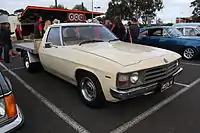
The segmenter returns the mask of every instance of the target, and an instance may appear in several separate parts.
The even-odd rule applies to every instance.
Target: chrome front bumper
[[[147,95],[153,93],[158,89],[159,89],[160,86],[159,86],[162,81],[165,80],[165,79],[158,81],[145,85],[135,88],[134,88],[127,90],[120,90],[115,88],[111,88],[110,91],[110,93],[112,96],[113,97],[120,100],[123,100],[132,98],[143,95]],[[184,68],[180,68],[180,69],[176,71],[173,75],[169,76],[167,79],[170,78],[177,76],[183,69]]]
[[[17,105],[17,110],[18,114],[16,118],[10,123],[8,123],[5,125],[1,127],[0,128],[0,133],[4,133],[12,131],[16,129],[22,125],[24,121],[23,115],[22,114],[18,106]]]

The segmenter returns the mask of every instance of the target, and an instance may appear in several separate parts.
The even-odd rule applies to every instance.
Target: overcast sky
[[[189,8],[191,1],[194,1],[192,0],[163,0],[164,2],[164,8],[162,11],[158,13],[158,17],[159,17],[166,22],[175,22],[175,18],[180,16],[185,17],[191,16],[192,8]],[[4,9],[8,11],[9,13],[13,13],[14,10],[20,8],[27,8],[25,7],[29,5],[40,6],[48,6],[54,4],[54,1],[56,0],[5,0],[1,0],[0,9]],[[74,5],[79,3],[84,2],[85,6],[90,10],[91,10],[91,1],[93,0],[58,0],[58,3],[61,4],[65,5],[65,7],[70,8],[68,9],[73,8]],[[102,8],[97,11],[105,12],[107,9],[109,0],[94,0],[94,6],[99,6]]]

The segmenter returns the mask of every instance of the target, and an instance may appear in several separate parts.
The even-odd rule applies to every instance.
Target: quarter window
[[[188,36],[195,36],[199,33],[193,28],[186,28],[185,31],[185,35]]]

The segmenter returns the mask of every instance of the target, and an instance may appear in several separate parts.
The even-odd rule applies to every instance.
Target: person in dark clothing
[[[9,63],[10,62],[10,58],[9,53],[10,49],[12,49],[12,45],[10,37],[11,33],[10,31],[6,26],[6,24],[2,24],[1,22],[0,27],[0,42],[2,43],[1,47],[0,54],[2,54],[2,49],[3,47],[4,55],[4,59],[5,63]]]
[[[104,26],[106,27],[110,30],[112,26],[112,24],[110,20],[105,20]]]
[[[119,17],[116,17],[114,22],[110,30],[122,41],[124,41],[124,37],[126,32],[125,33],[125,28],[123,24],[122,23],[122,22]]]
[[[19,24],[17,24],[17,29],[16,27],[15,32],[17,40],[23,40],[22,31],[22,29],[21,29]]]
[[[42,20],[43,22],[42,17],[39,17],[37,21],[34,26],[34,37],[35,39],[39,39],[43,37],[43,33],[42,22]]]
[[[140,32],[140,28],[137,23],[137,19],[133,18],[129,23],[129,25],[127,31],[128,42],[135,43],[139,42],[138,41],[139,34]]]

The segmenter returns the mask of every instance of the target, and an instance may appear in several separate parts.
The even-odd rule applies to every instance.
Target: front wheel
[[[94,75],[90,74],[83,74],[85,75],[81,75],[78,79],[79,86],[80,90],[80,92],[82,99],[86,105],[88,105],[92,107],[100,107],[104,105],[106,100],[105,99],[101,86],[99,81]]]
[[[189,48],[185,48],[183,52],[183,57],[188,60],[192,60],[196,58],[197,54],[197,52],[195,48],[187,47]]]

